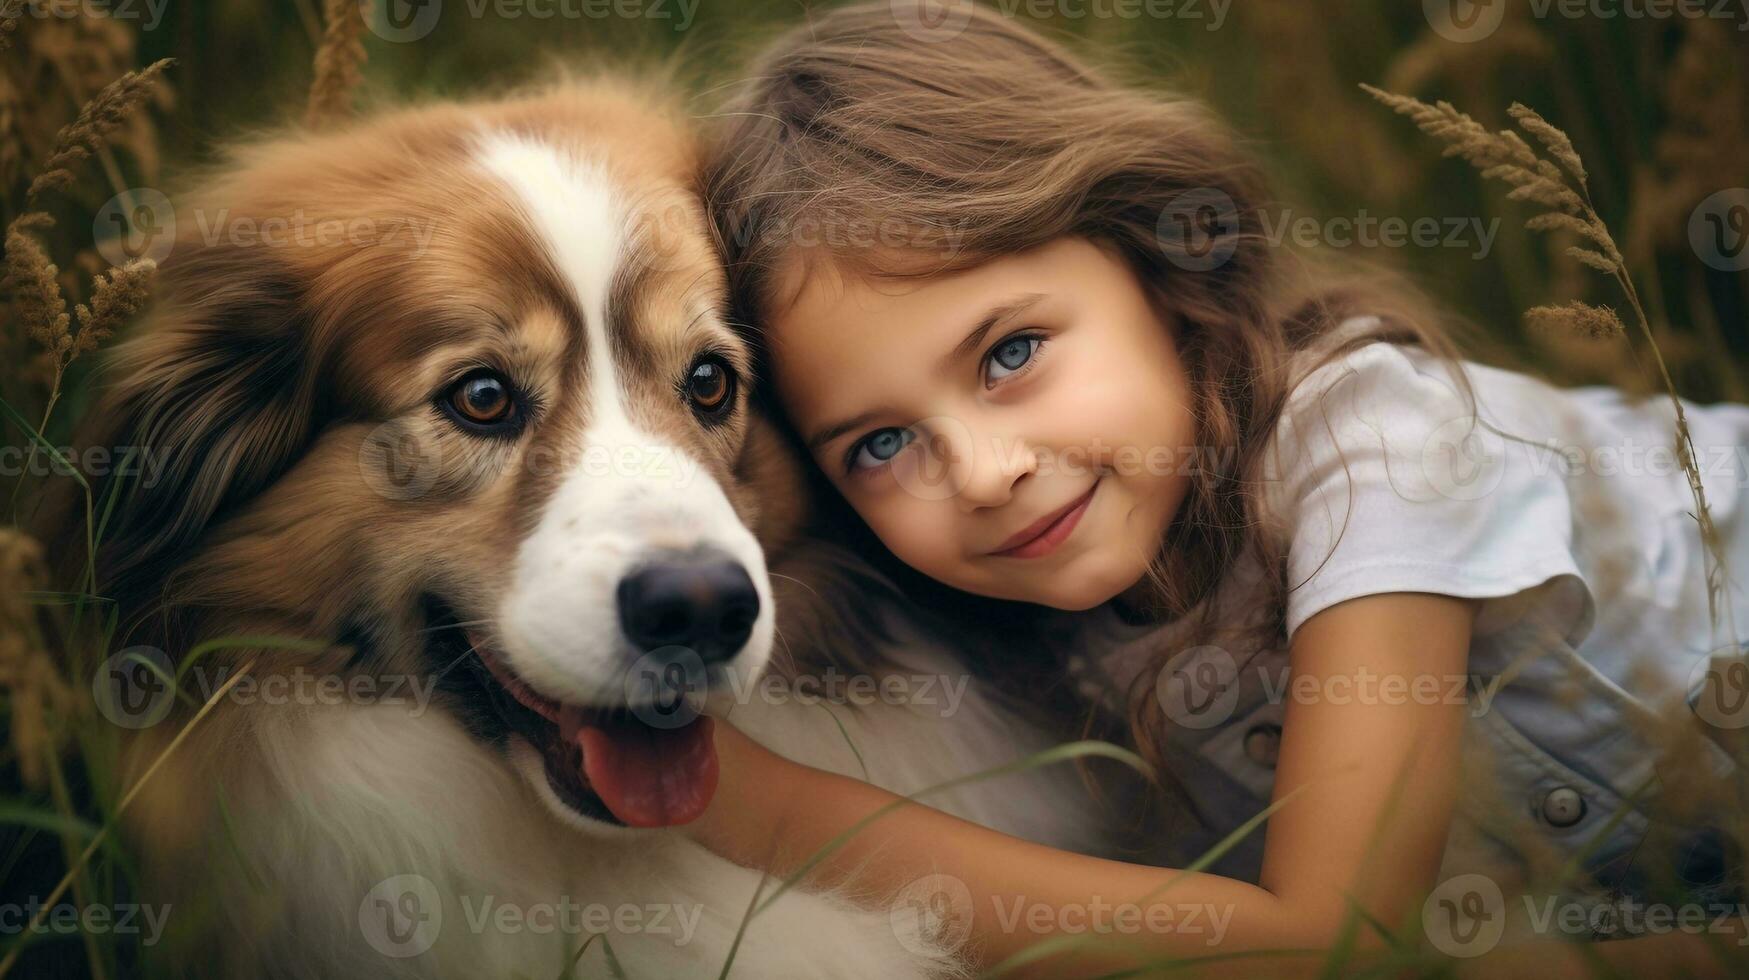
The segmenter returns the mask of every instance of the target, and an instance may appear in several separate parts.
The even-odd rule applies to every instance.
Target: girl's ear
[[[156,291],[162,299],[138,337],[113,349],[106,365],[114,380],[83,422],[80,446],[106,446],[112,459],[133,461],[91,480],[98,589],[107,595],[137,597],[158,587],[215,521],[283,474],[308,444],[324,406],[307,353],[307,320],[302,307],[303,283],[266,246],[206,243],[190,235],[178,241],[160,268]],[[84,503],[74,502],[52,534],[57,553],[77,581],[88,561]]]

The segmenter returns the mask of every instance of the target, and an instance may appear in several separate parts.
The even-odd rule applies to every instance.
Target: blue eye
[[[1000,381],[1020,371],[1028,365],[1043,342],[1043,338],[1035,335],[1021,335],[1007,338],[992,349],[986,360],[988,367],[986,377],[989,382]]]
[[[877,468],[889,461],[914,439],[913,434],[907,430],[889,427],[872,433],[852,447],[850,453],[849,468],[853,470]]]

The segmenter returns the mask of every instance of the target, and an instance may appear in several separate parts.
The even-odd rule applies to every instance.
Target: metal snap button
[[[1587,805],[1583,797],[1575,790],[1569,787],[1561,786],[1549,792],[1542,803],[1542,815],[1551,826],[1563,828],[1572,826],[1581,820],[1585,814]]]
[[[1244,750],[1248,758],[1256,764],[1273,769],[1277,763],[1282,729],[1279,725],[1266,723],[1252,727],[1247,733],[1244,740]]]

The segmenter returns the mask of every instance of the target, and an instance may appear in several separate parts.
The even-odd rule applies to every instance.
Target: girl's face
[[[768,323],[774,378],[783,406],[815,459],[848,501],[896,556],[927,575],[963,591],[1073,610],[1095,607],[1139,581],[1186,492],[1195,434],[1189,383],[1165,318],[1121,257],[1084,239],[1068,239],[928,279],[894,280],[841,274],[818,264],[791,262],[779,294],[797,298]]]

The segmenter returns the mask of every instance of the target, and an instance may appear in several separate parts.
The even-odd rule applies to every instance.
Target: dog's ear
[[[81,445],[107,447],[113,459],[131,459],[134,464],[114,467],[108,476],[93,481],[98,588],[120,597],[141,598],[157,587],[215,520],[274,481],[298,457],[311,438],[322,404],[307,348],[302,286],[295,273],[266,247],[183,238],[160,266],[157,307],[138,337],[116,347],[107,359],[104,394],[82,424]],[[76,575],[87,566],[86,528],[82,502],[62,525],[57,544]]]

